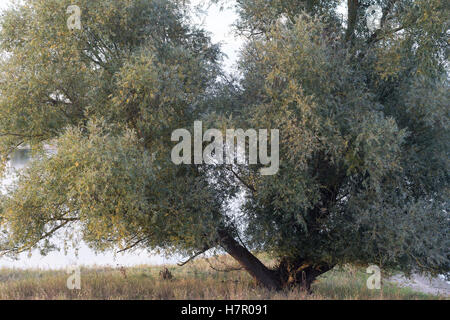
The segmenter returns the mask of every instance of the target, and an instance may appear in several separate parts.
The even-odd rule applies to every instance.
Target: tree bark
[[[284,287],[291,287],[300,286],[304,290],[309,293],[311,293],[311,286],[318,276],[331,270],[335,266],[325,263],[313,264],[304,260],[298,259],[293,261],[287,259],[283,259],[277,269],[277,273],[279,276]]]
[[[359,4],[359,0],[349,0],[347,1],[348,11],[348,21],[346,33],[346,41],[351,41],[353,38],[356,26]]]
[[[316,264],[312,264],[299,259],[293,261],[286,259],[282,260],[279,266],[274,270],[268,268],[257,258],[249,251],[239,243],[225,230],[219,230],[219,243],[225,250],[229,254],[243,266],[249,274],[253,276],[255,280],[270,290],[280,290],[289,287],[297,287],[299,286],[309,293],[311,292],[311,285],[318,276],[332,269],[334,266],[324,263]]]
[[[219,242],[226,252],[239,262],[258,282],[262,284],[267,288],[271,290],[279,290],[283,287],[276,274],[276,273],[269,269],[257,258],[253,254],[240,244],[225,230],[219,230]]]

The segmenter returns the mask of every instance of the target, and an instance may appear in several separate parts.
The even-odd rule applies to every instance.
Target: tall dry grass
[[[222,272],[216,270],[234,268],[231,261],[224,257],[220,257],[211,260],[199,259],[183,267],[173,266],[166,266],[173,276],[171,280],[163,280],[160,276],[161,266],[138,266],[130,268],[118,267],[93,267],[81,269],[81,290],[69,290],[66,286],[68,275],[65,270],[24,270],[0,269],[0,299],[6,300],[29,299],[62,300],[60,299],[141,300],[189,299],[198,300],[205,299],[236,300],[273,299],[278,300],[321,299],[386,299],[390,300],[407,299],[446,299],[446,298],[414,292],[405,288],[400,288],[392,284],[384,283],[381,290],[369,290],[366,285],[367,275],[364,270],[349,266],[336,268],[322,276],[313,286],[314,293],[309,295],[297,289],[288,290],[281,292],[271,292],[257,285],[254,280],[250,278],[246,272],[238,271]]]

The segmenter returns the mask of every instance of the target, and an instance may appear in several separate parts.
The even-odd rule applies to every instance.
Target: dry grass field
[[[125,300],[194,299],[227,300],[254,299],[297,300],[302,299],[377,300],[384,299],[388,300],[409,299],[415,300],[430,299],[446,299],[446,297],[431,295],[415,292],[407,288],[401,288],[392,283],[384,282],[381,290],[369,290],[366,286],[366,281],[369,275],[364,273],[364,269],[349,266],[337,268],[320,277],[313,287],[314,292],[311,296],[297,289],[281,292],[271,292],[259,287],[244,271],[232,271],[224,272],[220,270],[230,266],[228,260],[224,257],[206,260],[198,259],[182,267],[176,266],[166,266],[173,277],[169,279],[162,279],[160,272],[165,268],[161,266],[138,266],[129,268],[117,267],[97,267],[81,268],[81,290],[68,290],[66,283],[69,276],[65,270],[24,270],[0,269],[0,300],[19,299],[44,299],[48,300],[75,299]]]

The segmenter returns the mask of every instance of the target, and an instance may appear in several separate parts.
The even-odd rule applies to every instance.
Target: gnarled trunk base
[[[313,264],[299,259],[295,261],[283,259],[276,270],[276,272],[284,288],[293,287],[299,287],[306,291],[306,292],[311,293],[311,286],[318,276],[332,269],[334,267],[324,263],[318,264]]]
[[[249,251],[239,243],[224,229],[219,232],[219,243],[225,250],[229,254],[243,266],[255,279],[258,282],[270,290],[280,290],[291,287],[300,287],[309,293],[311,292],[311,285],[318,276],[332,269],[334,267],[327,264],[312,264],[299,259],[298,260],[286,259],[282,260],[278,267],[273,270],[268,268],[257,258]]]

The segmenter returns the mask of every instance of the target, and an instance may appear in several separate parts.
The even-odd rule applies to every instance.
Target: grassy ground
[[[199,259],[183,267],[173,266],[167,266],[174,278],[170,280],[164,280],[160,278],[161,266],[139,266],[130,268],[94,267],[81,269],[81,290],[68,290],[66,283],[69,276],[65,270],[50,271],[46,270],[22,270],[0,269],[0,299],[134,299],[273,299],[366,299],[446,299],[441,297],[414,292],[409,289],[401,288],[389,283],[384,283],[381,290],[369,290],[366,286],[366,281],[369,276],[364,270],[349,266],[336,268],[322,276],[314,285],[314,295],[308,295],[298,290],[293,290],[282,292],[270,292],[260,287],[244,272],[240,271],[222,272],[216,270],[230,267],[230,261],[223,257],[208,260]]]

